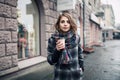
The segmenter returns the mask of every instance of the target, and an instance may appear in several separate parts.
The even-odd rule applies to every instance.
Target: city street
[[[112,40],[110,41],[106,41],[102,47],[95,47],[95,51],[94,53],[86,54],[85,55],[85,61],[84,59],[85,63],[85,69],[84,73],[83,80],[120,80],[120,50],[119,52],[120,48],[120,40]],[[0,79],[1,80],[52,80],[53,74],[53,68],[46,62],[43,63],[30,68],[15,73],[4,77]]]
[[[95,53],[92,53],[86,56],[85,61],[85,66],[84,79],[82,80],[120,80],[120,50],[119,52],[120,48],[120,40],[112,40],[114,41],[109,41],[105,42],[104,46],[102,47],[97,47],[95,51]]]

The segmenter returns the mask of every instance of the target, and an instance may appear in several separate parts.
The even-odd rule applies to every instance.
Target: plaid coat
[[[70,49],[68,49],[72,57],[72,63],[68,64],[60,64],[59,57],[60,59],[61,51],[57,51],[56,48],[56,41],[53,37],[49,38],[48,42],[48,46],[47,51],[48,49],[48,54],[47,59],[49,64],[54,65],[54,80],[81,80],[82,76],[82,72],[84,68],[83,67],[83,57],[82,50],[80,46],[80,38],[77,34],[76,36],[76,40],[75,40],[78,44],[74,47]]]

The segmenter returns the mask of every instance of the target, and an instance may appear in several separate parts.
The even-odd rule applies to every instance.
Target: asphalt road
[[[105,42],[104,46],[100,47],[96,47],[95,53],[91,53],[91,54],[84,56],[86,57],[84,61],[85,61],[85,70],[83,80],[120,80],[120,50],[119,52],[120,48],[120,40],[111,40],[113,41],[109,41]]]

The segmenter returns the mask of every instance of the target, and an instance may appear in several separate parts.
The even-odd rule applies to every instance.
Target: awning
[[[111,26],[99,26],[103,29],[101,30],[114,30],[115,28]]]
[[[120,33],[120,30],[114,29],[113,32],[117,32]]]
[[[94,15],[96,14],[91,13],[90,17],[90,21],[91,20],[96,23],[100,25],[99,19]]]

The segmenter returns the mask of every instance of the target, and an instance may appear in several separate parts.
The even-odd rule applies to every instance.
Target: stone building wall
[[[87,4],[85,2],[85,31],[84,29],[85,37],[85,47],[88,43],[89,45],[90,37],[90,32],[89,34],[90,28],[90,15],[92,11],[91,10]]]
[[[17,4],[17,0],[0,0],[0,75],[2,75],[8,72],[4,72],[4,71],[9,69],[12,68],[16,68],[18,64],[16,63],[18,62],[17,57],[17,21],[16,17],[17,19],[17,13],[16,15],[17,10],[16,8]]]

